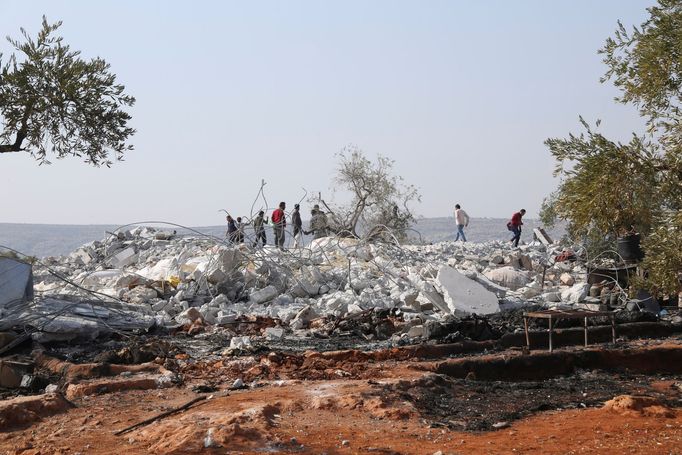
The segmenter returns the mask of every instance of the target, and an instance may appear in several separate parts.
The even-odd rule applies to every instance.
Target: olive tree
[[[558,190],[546,200],[544,214],[568,220],[579,232],[591,227],[604,235],[620,232],[632,224],[641,232],[646,256],[642,264],[648,275],[647,285],[655,292],[674,293],[680,290],[679,276],[682,269],[679,229],[682,215],[682,0],[659,0],[658,4],[647,9],[650,18],[630,31],[619,21],[613,37],[607,39],[601,50],[607,69],[602,82],[611,81],[621,91],[617,101],[636,106],[649,125],[644,136],[635,134],[628,144],[616,143],[593,131],[583,122],[587,132],[579,137],[571,136],[567,139],[547,139],[546,144],[557,161],[556,175],[562,178]]]
[[[42,29],[34,39],[22,28],[23,41],[7,38],[14,51],[7,59],[0,54],[0,153],[27,152],[41,164],[49,163],[48,156],[53,155],[59,158],[70,156],[80,157],[93,166],[110,165],[113,159],[121,160],[125,152],[131,150],[128,140],[136,131],[127,124],[132,117],[124,110],[134,104],[135,98],[124,93],[126,87],[116,82],[116,76],[110,72],[110,65],[101,58],[85,59],[55,34],[62,22],[51,24],[43,16]]]
[[[647,232],[652,225],[661,205],[659,158],[654,147],[643,137],[633,136],[629,143],[624,144],[612,141],[593,129],[581,119],[585,132],[579,135],[569,135],[568,139],[554,138],[545,141],[556,162],[554,175],[560,177],[559,187],[543,204],[541,217],[545,222],[554,217],[569,221],[569,232],[578,237],[583,237],[593,232],[614,238],[630,231]]]
[[[350,202],[346,204],[338,204],[331,206],[320,198],[320,200],[330,212],[332,230],[339,235],[374,239],[382,237],[395,237],[401,240],[405,238],[407,230],[414,219],[414,215],[410,207],[411,203],[420,201],[421,196],[415,187],[404,183],[403,178],[394,174],[393,169],[394,161],[384,156],[379,155],[374,162],[370,161],[360,149],[354,146],[348,146],[337,154],[338,165],[334,181],[336,190],[342,190],[350,193]]]

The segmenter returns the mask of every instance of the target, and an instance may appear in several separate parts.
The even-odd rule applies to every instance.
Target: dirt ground
[[[114,371],[115,376],[95,377],[112,368],[71,368],[70,376],[87,394],[74,396],[61,408],[11,409],[0,432],[0,453],[12,454],[108,454],[114,452],[180,454],[202,453],[427,454],[517,453],[682,454],[682,367],[660,365],[659,358],[682,353],[681,340],[632,342],[619,346],[593,346],[587,353],[581,348],[566,349],[549,356],[545,351],[529,354],[514,350],[465,357],[428,359],[406,358],[398,349],[371,355],[357,351],[288,353],[269,351],[250,355],[195,359],[174,349],[172,359],[159,360],[159,370],[173,369],[183,382],[148,388],[153,363],[144,365],[144,374]],[[514,359],[528,365],[556,360],[576,362],[572,373],[541,379],[505,380],[477,379],[474,374],[456,375],[440,374],[442,363],[477,362],[479,369],[494,377],[494,368],[512,368]],[[628,364],[628,368],[580,368],[594,354],[622,359],[634,358],[643,365]],[[118,436],[113,433],[199,397],[209,397],[184,410]],[[245,388],[233,388],[236,378],[246,383]]]

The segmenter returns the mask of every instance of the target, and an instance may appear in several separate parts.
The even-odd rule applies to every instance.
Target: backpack
[[[506,226],[509,231],[513,231],[513,226],[511,221],[509,221]]]

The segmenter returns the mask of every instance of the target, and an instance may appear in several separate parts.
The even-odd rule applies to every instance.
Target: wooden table
[[[593,317],[609,317],[611,321],[612,333],[612,340],[615,344],[616,338],[616,332],[615,313],[610,311],[569,310],[543,310],[545,311],[523,312],[526,341],[526,346],[530,351],[530,341],[528,325],[528,318],[549,319],[549,351],[553,352],[553,331],[554,321],[562,319],[579,319],[584,318],[584,342],[586,347],[588,344],[588,318]]]

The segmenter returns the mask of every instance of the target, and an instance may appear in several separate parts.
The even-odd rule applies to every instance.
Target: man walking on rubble
[[[295,203],[294,210],[291,215],[291,220],[293,227],[293,238],[294,236],[293,248],[299,248],[302,244],[302,237],[303,233],[302,226],[302,221],[300,213],[300,205]]]
[[[456,204],[455,207],[454,216],[456,221],[457,229],[457,234],[455,240],[456,242],[461,238],[463,242],[466,242],[466,238],[464,232],[464,227],[468,227],[469,217],[467,213],[463,210],[459,204]]]
[[[255,235],[255,240],[253,245],[254,247],[258,246],[259,241],[262,241],[262,246],[265,246],[267,242],[265,230],[265,224],[269,221],[265,218],[264,220],[264,211],[261,210],[255,218],[253,222],[254,229]]]
[[[304,231],[305,235],[312,233],[314,239],[324,238],[328,236],[328,224],[326,214],[320,210],[319,205],[316,204],[311,211],[310,230],[308,231]]]
[[[275,245],[280,249],[284,249],[285,232],[286,224],[286,218],[284,210],[285,210],[286,206],[285,202],[280,202],[278,208],[273,211],[271,217],[274,227]]]
[[[525,214],[527,210],[522,209],[518,212],[514,213],[511,219],[507,224],[507,228],[512,231],[513,235],[511,242],[514,247],[518,247],[518,245],[521,235],[521,226],[523,225],[522,218]]]

